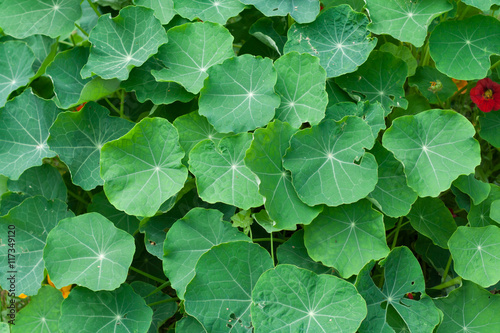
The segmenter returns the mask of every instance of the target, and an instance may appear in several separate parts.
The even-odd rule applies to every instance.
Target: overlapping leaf
[[[64,202],[67,198],[67,189],[59,171],[55,168],[47,164],[43,164],[42,166],[30,168],[23,173],[17,181],[8,180],[8,186],[9,190],[15,192],[20,192],[26,195],[30,196],[43,195],[47,200],[58,199]]]
[[[495,225],[495,221],[490,217],[491,209],[491,204],[495,201],[500,199],[500,186],[493,184],[488,184],[489,190],[489,194],[486,199],[482,201],[478,204],[471,205],[470,209],[468,213],[467,218],[469,222],[472,227],[482,227],[487,226],[491,224]]]
[[[315,20],[320,11],[320,4],[318,0],[292,0],[288,1],[274,0],[241,0],[242,3],[254,6],[266,16],[286,16],[289,14],[297,23],[309,23]]]
[[[481,126],[480,135],[483,139],[487,141],[492,145],[500,149],[500,112],[491,112],[486,114],[478,120]]]
[[[229,18],[238,15],[245,7],[239,0],[219,0],[215,1],[209,0],[200,0],[196,1],[188,0],[175,0],[174,5],[175,10],[182,16],[192,20],[198,18],[203,21],[214,22],[224,25]]]
[[[362,118],[371,128],[373,136],[377,137],[380,130],[385,129],[384,111],[379,102],[372,103],[368,102],[361,102],[356,104],[349,102],[341,102],[331,106],[326,109],[325,119],[332,119],[336,121],[340,121],[347,116],[356,116]]]
[[[468,175],[463,175],[456,179],[452,184],[457,187],[461,192],[468,194],[473,201],[474,205],[478,205],[487,198],[490,192],[490,185],[479,180],[475,178],[473,173]]]
[[[177,12],[174,9],[174,0],[134,0],[134,3],[139,6],[142,6],[150,8],[154,10],[154,14],[160,21],[162,25],[168,24]]]
[[[390,53],[399,58],[405,61],[408,67],[408,75],[409,77],[414,75],[417,67],[417,61],[412,53],[410,48],[403,44],[398,46],[392,43],[388,42],[382,45],[379,49],[381,51]]]
[[[426,97],[431,104],[440,104],[454,95],[457,91],[457,87],[451,78],[441,73],[436,69],[432,67],[424,66],[426,67],[417,67],[415,75],[409,78],[408,82],[410,86],[417,86],[422,95]]]
[[[464,3],[475,7],[480,9],[485,12],[489,10],[492,5],[497,4],[495,5],[500,5],[500,2],[497,0],[463,0]]]

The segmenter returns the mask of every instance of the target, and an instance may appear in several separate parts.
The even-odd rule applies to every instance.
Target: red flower
[[[485,78],[478,81],[476,86],[470,90],[470,95],[471,99],[478,107],[481,111],[485,112],[489,112],[493,110],[500,110],[500,84],[497,83],[488,78]]]
[[[84,103],[80,105],[76,108],[76,112],[80,111],[85,105],[87,102],[84,102]]]

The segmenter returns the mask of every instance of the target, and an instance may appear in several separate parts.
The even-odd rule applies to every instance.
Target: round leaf
[[[368,23],[367,17],[363,14],[355,12],[347,5],[342,5],[335,7],[326,9],[318,16],[314,22],[307,24],[295,24],[288,31],[288,39],[284,48],[285,53],[296,51],[303,53],[307,53],[320,58],[320,63],[326,71],[328,77],[335,77],[355,71],[358,67],[366,61],[370,53],[376,45],[377,40],[369,37],[369,33],[366,27]]]
[[[273,67],[271,59],[267,58],[254,57],[249,54],[229,59],[218,65],[211,67],[208,71],[209,76],[200,94],[199,105],[199,113],[207,118],[217,131],[224,133],[230,132],[239,133],[265,126],[275,116],[275,109],[280,105],[280,99],[274,92],[274,86],[277,80],[277,74]]]
[[[118,288],[125,281],[135,250],[134,238],[125,231],[116,228],[113,223],[98,213],[88,213],[79,216],[64,219],[49,233],[43,255],[48,273],[54,285],[58,288],[75,283],[93,290],[112,290]]]
[[[175,194],[182,188],[187,177],[187,169],[180,163],[184,153],[179,145],[177,130],[165,118],[146,118],[134,126],[130,132],[118,139],[107,143],[101,149],[101,176],[104,181],[104,190],[110,202],[117,208],[131,215],[146,216],[153,216],[158,210],[163,202]]]
[[[43,164],[43,165],[31,168],[27,170],[20,176],[19,180],[15,181],[9,180],[8,185],[9,190],[15,192],[21,192],[30,196],[43,195],[47,200],[58,199],[65,202],[67,198],[67,189],[59,171],[54,167],[48,164]]]
[[[500,148],[500,112],[491,112],[485,114],[483,118],[482,116],[479,120],[481,126],[480,135],[483,139],[489,142],[489,143],[497,148]]]
[[[253,325],[256,333],[261,332],[355,332],[366,315],[366,303],[351,283],[330,275],[317,275],[313,272],[290,265],[279,265],[275,268],[266,271],[259,279],[252,292],[252,303],[251,312]]]
[[[246,7],[238,0],[220,0],[216,1],[208,0],[199,0],[195,1],[189,0],[175,0],[174,5],[175,10],[182,16],[190,20],[193,20],[198,17],[200,20],[218,23],[224,25],[229,18],[236,16]]]
[[[414,116],[403,116],[394,120],[391,127],[383,135],[383,146],[394,153],[395,157],[403,163],[409,186],[413,188],[419,196],[438,196],[440,192],[449,188],[452,181],[462,174],[467,174],[474,172],[474,168],[480,163],[479,143],[473,138],[475,130],[471,123],[463,116],[455,111],[436,109],[422,112]]]
[[[500,200],[500,187],[494,184],[488,184],[489,190],[489,195],[481,203],[472,205],[468,213],[467,218],[469,222],[472,227],[482,227],[490,225],[490,224],[495,225],[495,221],[490,218],[491,208],[492,203],[497,200]]]
[[[490,192],[490,185],[479,180],[474,177],[474,174],[470,174],[467,176],[462,174],[458,179],[453,182],[453,185],[457,187],[461,192],[468,194],[473,201],[474,205],[478,205],[487,198]]]
[[[134,0],[134,3],[139,6],[142,6],[150,8],[154,10],[154,14],[160,21],[162,25],[167,25],[177,12],[174,9],[174,4],[173,0]]]
[[[318,0],[292,0],[288,1],[276,0],[241,0],[242,3],[254,6],[266,16],[286,16],[289,14],[293,19],[299,23],[309,23],[315,20],[320,11],[320,4]]]

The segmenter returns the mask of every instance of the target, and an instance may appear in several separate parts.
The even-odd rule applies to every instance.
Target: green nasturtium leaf
[[[382,45],[379,49],[381,51],[390,53],[399,58],[405,61],[408,67],[408,75],[409,77],[414,75],[416,71],[417,67],[417,61],[413,55],[411,51],[407,46],[403,45],[395,46],[397,45],[387,42]]]
[[[154,10],[154,14],[160,21],[162,25],[167,25],[177,12],[174,9],[174,0],[134,0],[134,3],[139,6],[142,6],[150,8]]]
[[[95,290],[112,290],[118,288],[126,279],[135,249],[134,239],[131,235],[124,231],[115,227],[113,223],[100,214],[92,212],[74,217],[64,219],[49,233],[43,255],[48,273],[57,289],[73,283]]]
[[[302,54],[295,52],[291,52],[277,59],[274,64],[278,77],[275,90],[281,97],[281,103],[278,109],[276,109],[276,119],[287,122],[295,128],[299,128],[305,121],[312,125],[318,124],[324,117],[328,99],[327,93],[325,89],[326,85],[326,73],[319,63],[319,58],[310,55],[306,53]]]
[[[250,307],[252,303],[251,295],[257,281],[262,274],[273,266],[269,253],[259,245],[252,243],[239,241],[221,244],[213,247],[201,257],[196,265],[196,274],[186,288],[185,299],[185,308],[187,313],[198,319],[209,332],[252,332],[250,313]]]
[[[65,202],[67,198],[67,189],[60,173],[56,168],[48,164],[44,164],[40,166],[30,168],[23,173],[17,181],[8,180],[8,189],[13,192],[20,192],[30,196],[43,195],[47,200],[58,199]]]
[[[30,197],[30,195],[22,193],[12,192],[5,192],[0,198],[0,216],[6,215],[13,208],[19,205],[26,199]]]
[[[444,21],[437,26],[432,33],[429,39],[429,49],[431,57],[435,61],[437,70],[451,77],[461,80],[468,80],[481,79],[485,77],[490,67],[490,56],[494,54],[500,54],[500,22],[494,17],[481,15],[477,15],[463,20],[449,21]]]
[[[454,269],[460,276],[467,280],[473,281],[483,287],[488,287],[497,283],[500,279],[500,268],[498,264],[500,257],[500,228],[496,226],[491,225],[484,227],[466,227],[460,226],[452,236],[448,242],[449,248],[454,261]]]
[[[500,224],[500,199],[497,199],[491,203],[490,213],[490,217],[491,219],[499,224]]]
[[[146,333],[151,325],[153,312],[145,303],[144,299],[133,291],[132,286],[123,283],[119,288],[112,291],[102,291],[94,292],[86,288],[78,286],[72,290],[68,297],[63,303],[61,307],[61,317],[59,320],[59,327],[62,333],[70,333],[77,332],[86,333],[105,332],[111,330],[115,332],[129,332]]]
[[[416,86],[424,97],[432,104],[441,104],[454,95],[457,91],[457,86],[452,80],[452,79],[438,71],[436,68],[426,66],[424,67],[418,66],[415,75],[409,78],[408,82],[410,86]]]
[[[377,166],[374,156],[365,152],[364,148],[370,149],[375,142],[370,128],[361,118],[349,116],[344,121],[338,122],[328,119],[316,126],[302,130],[292,136],[288,150],[284,158],[284,167],[291,171],[293,184],[300,199],[308,205],[326,204],[330,206],[336,206],[357,201],[367,196],[374,188],[377,181]]]
[[[60,291],[50,286],[43,286],[38,292],[37,296],[32,296],[30,301],[16,316],[15,321],[15,325],[12,325],[11,333],[42,332],[44,333],[59,332],[58,320],[61,314],[61,305],[64,299]]]
[[[320,11],[320,4],[318,0],[291,0],[287,1],[277,0],[239,0],[246,5],[253,5],[266,16],[287,16],[288,14],[297,22],[302,24],[313,22]]]
[[[369,12],[372,22],[368,25],[368,29],[377,34],[388,34],[403,42],[408,42],[418,47],[422,46],[427,35],[427,30],[433,19],[444,13],[453,9],[453,5],[445,0],[424,0],[420,1],[384,0],[366,0],[366,7]]]
[[[363,200],[352,204],[335,207],[326,207],[320,215],[309,225],[304,226],[304,242],[310,256],[316,261],[320,261],[325,265],[334,267],[342,277],[347,278],[358,273],[371,260],[377,260],[386,256],[389,252],[385,237],[385,229],[383,221],[383,214],[373,209],[369,201]]]
[[[229,223],[222,220],[223,214],[217,210],[200,208],[194,208],[181,219],[175,222],[168,232],[164,244],[163,268],[166,276],[168,277],[179,298],[184,299],[186,287],[195,275],[195,267],[200,257],[214,246],[224,243],[235,241],[250,241],[250,239],[236,228]]]
[[[8,177],[13,180],[17,180],[23,172],[33,166],[41,165],[43,158],[56,156],[56,153],[50,150],[46,142],[49,135],[49,129],[55,120],[60,111],[52,101],[43,100],[32,93],[32,89],[27,89],[23,93],[7,103],[4,108],[0,108],[0,173]]]
[[[132,216],[127,214],[122,211],[117,210],[108,200],[103,191],[93,195],[91,203],[87,207],[87,212],[96,212],[102,215],[114,223],[116,227],[125,231],[132,235],[139,229],[139,221],[136,216]]]
[[[18,0],[14,2],[8,1],[0,2],[0,13],[2,13],[2,21],[0,25],[4,33],[12,36],[16,38],[24,38],[31,35],[40,34],[55,38],[61,36],[65,39],[75,28],[74,23],[80,18],[82,13],[80,5],[80,1],[70,0]]]
[[[252,207],[258,207],[264,203],[264,199],[258,191],[259,178],[244,164],[244,156],[252,141],[252,135],[249,133],[242,133],[237,135],[227,136],[220,140],[218,144],[210,140],[205,140],[197,144],[191,151],[189,158],[189,170],[196,176],[196,183],[199,195],[203,200],[210,203],[221,202],[236,206],[244,209],[248,209]]]
[[[249,54],[228,59],[221,64],[208,68],[208,77],[200,94],[199,105],[199,114],[205,116],[218,132],[226,133],[230,132],[239,133],[265,126],[275,116],[275,109],[280,105],[280,97],[273,91],[277,80],[277,73],[273,67],[272,60],[268,58],[254,57]]]
[[[167,68],[151,71],[157,81],[171,81],[176,82],[184,86],[187,91],[196,94],[202,89],[204,80],[208,77],[207,71],[210,67],[221,63],[225,60],[234,56],[232,45],[234,38],[226,28],[219,24],[210,22],[198,22],[194,23],[187,23],[183,25],[172,28],[167,32],[169,42],[158,49],[160,50],[156,56]]]
[[[500,200],[500,186],[493,184],[488,184],[489,190],[489,196],[480,203],[471,205],[470,209],[468,213],[467,218],[469,222],[472,227],[482,227],[490,225],[495,225],[495,221],[490,216],[492,203],[497,200]]]
[[[113,18],[108,14],[100,17],[97,24],[90,34],[89,40],[92,44],[89,60],[81,71],[81,76],[86,79],[94,74],[98,75],[104,79],[109,79],[116,78],[120,80],[124,80],[128,78],[129,72],[133,67],[142,65],[149,57],[157,52],[160,45],[165,44],[168,40],[164,29],[158,19],[153,15],[154,11],[148,8],[137,6],[129,6],[120,10],[120,15]],[[132,25],[135,29],[131,29]]]
[[[396,332],[391,325],[396,321],[404,320],[407,332],[431,332],[441,322],[441,313],[434,304],[432,299],[425,294],[425,283],[423,274],[419,263],[407,247],[399,247],[392,250],[388,256],[383,262],[384,272],[384,284],[381,291],[375,284],[370,275],[374,263],[367,264],[357,277],[355,285],[358,291],[367,302],[368,313],[359,330],[360,333],[385,332]],[[420,299],[410,299],[405,296],[409,293],[420,293]]]
[[[500,295],[493,295],[488,291],[471,282],[464,280],[461,287],[452,291],[446,298],[440,298],[434,299],[435,305],[442,311],[444,315],[442,323],[438,326],[437,333],[472,332],[485,333],[494,332],[500,325],[500,317],[497,315],[500,310]]]
[[[452,110],[433,109],[419,113],[413,116],[403,116],[394,120],[391,127],[384,133],[383,140],[384,147],[394,153],[395,157],[403,163],[408,184],[422,197],[427,196],[438,196],[440,192],[449,188],[451,184],[459,175],[474,172],[474,168],[480,163],[480,148],[478,142],[473,138],[475,130],[471,123],[462,115]]]
[[[256,333],[261,332],[355,332],[366,315],[367,311],[365,302],[354,286],[350,283],[332,275],[318,275],[310,271],[291,265],[280,265],[263,273],[257,282],[252,292],[252,304],[251,309],[252,321]]]
[[[500,112],[489,112],[479,119],[479,122],[481,126],[479,133],[482,138],[497,148],[500,148]]]
[[[352,102],[353,100],[347,93],[347,92],[342,89],[336,84],[334,79],[327,79],[326,82],[326,89],[328,96],[328,102],[327,109],[331,107],[335,104],[342,102]]]
[[[286,36],[280,34],[277,30],[282,30],[279,28],[285,28],[280,24],[285,21],[277,19],[272,19],[268,17],[264,17],[257,20],[250,28],[248,32],[253,36],[257,38],[258,40],[271,48],[276,51],[279,55],[283,55],[283,51],[284,45],[286,41]]]
[[[215,1],[211,0],[199,0],[195,1],[189,0],[174,0],[174,8],[178,14],[190,20],[198,18],[203,21],[218,23],[225,26],[227,20],[231,17],[237,16],[245,7],[239,0],[219,0]]]
[[[500,5],[500,1],[496,0],[463,0],[464,3],[475,7],[480,9],[484,12],[485,12],[489,11],[492,5]]]
[[[408,68],[405,61],[387,52],[373,51],[367,61],[355,72],[336,78],[336,83],[342,88],[352,94],[352,96],[358,100],[367,100],[371,102],[379,101],[385,111],[385,116],[388,115],[393,107],[407,108],[408,102],[405,98],[404,85],[408,72]]]
[[[268,124],[267,128],[263,129],[257,129],[254,133],[254,137],[252,143],[245,156],[245,164],[260,178],[259,191],[266,199],[264,203],[270,218],[277,223],[273,226],[278,230],[295,230],[297,224],[309,224],[318,214],[321,210],[321,206],[311,207],[303,203],[298,197],[292,184],[292,180],[290,174],[283,166],[282,160],[289,145],[290,138],[297,130],[293,129],[288,123],[283,123],[277,120]]]
[[[0,107],[4,106],[10,93],[20,87],[26,85],[35,74],[32,68],[32,66],[36,58],[29,46],[25,43],[20,41],[8,41],[0,44],[0,59],[3,59],[0,63]]]
[[[16,288],[16,295],[23,293],[28,296],[36,295],[41,286],[41,283],[44,278],[44,270],[45,266],[42,256],[42,252],[46,243],[47,235],[57,224],[62,219],[75,216],[72,212],[67,210],[66,204],[59,200],[48,200],[40,196],[35,196],[25,200],[18,206],[10,210],[8,214],[0,218],[0,231],[3,236],[0,240],[0,264],[3,268],[0,272],[1,284],[5,289],[9,289],[7,283],[9,275],[12,270],[16,271],[17,278],[15,282]],[[9,252],[12,256],[13,251],[7,251],[10,249],[15,249],[15,264],[9,258]],[[15,240],[15,244],[11,245],[7,240],[9,235],[14,236]],[[13,225],[15,229],[8,226]],[[15,230],[13,235],[12,230]]]
[[[394,155],[383,147],[380,143],[376,142],[373,148],[370,152],[375,156],[378,166],[378,181],[373,191],[368,195],[368,199],[386,215],[393,217],[405,216],[410,210],[412,205],[417,198],[417,194],[406,184],[406,177],[404,173],[403,166],[399,161],[395,159]]]
[[[327,77],[335,77],[355,71],[358,67],[366,61],[370,53],[376,45],[378,39],[369,37],[369,32],[366,27],[368,23],[367,17],[363,14],[355,12],[347,5],[342,5],[335,7],[326,9],[318,16],[314,22],[307,24],[295,24],[288,31],[288,39],[285,45],[284,52],[288,53],[293,51],[297,51],[301,53],[307,53],[320,58],[320,63],[325,69],[327,73]],[[344,32],[349,30],[349,34]]]
[[[437,198],[425,197],[427,198],[419,198],[413,205],[410,212],[407,216],[413,228],[423,235],[429,238],[437,245],[445,249],[448,248],[447,242],[457,228],[455,221],[451,213],[442,201]]]
[[[326,109],[325,119],[332,119],[336,121],[341,121],[346,116],[356,116],[362,118],[371,127],[373,136],[377,138],[379,130],[385,129],[384,111],[379,102],[372,104],[369,102],[360,102],[356,104],[351,102],[341,102],[331,106]]]
[[[106,143],[101,149],[101,176],[104,181],[104,190],[110,202],[117,208],[131,215],[144,216],[154,216],[163,202],[178,192],[182,188],[187,177],[187,169],[182,165],[181,160],[184,155],[179,143],[177,130],[164,118],[145,118],[130,131],[119,139]]]
[[[207,333],[206,329],[203,326],[197,319],[191,316],[185,316],[180,320],[176,322],[176,331],[186,333]]]
[[[453,185],[457,187],[461,192],[468,194],[473,201],[474,205],[478,205],[485,200],[488,196],[490,192],[490,185],[479,180],[475,178],[473,173],[467,175],[462,175],[453,182]]]

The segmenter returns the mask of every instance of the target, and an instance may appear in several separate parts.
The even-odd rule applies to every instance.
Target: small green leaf
[[[500,200],[500,186],[493,184],[488,184],[490,189],[488,197],[480,203],[476,205],[472,205],[467,216],[468,221],[472,227],[482,227],[496,224],[494,220],[490,218],[491,208],[492,203],[497,200]]]
[[[462,175],[453,182],[453,185],[457,187],[461,191],[469,195],[473,201],[474,205],[478,205],[487,198],[490,192],[490,187],[488,183],[485,183],[475,178],[473,173],[467,175]]]
[[[466,280],[470,280],[484,287],[488,287],[497,283],[500,279],[500,268],[498,264],[500,257],[500,229],[496,226],[491,225],[484,227],[466,227],[460,226],[448,241],[448,245],[454,261],[454,268],[457,273]]]
[[[191,316],[185,316],[180,320],[176,322],[176,331],[186,333],[207,333],[206,329],[203,326],[197,319]]]
[[[5,192],[0,198],[0,216],[6,215],[13,208],[19,205],[26,199],[30,197],[30,195],[22,193],[10,192]]]
[[[381,51],[390,53],[399,58],[405,61],[408,67],[408,75],[409,77],[414,75],[416,71],[417,65],[417,61],[413,55],[411,51],[407,46],[403,45],[395,46],[397,45],[387,42],[382,45],[379,49]]]
[[[47,200],[58,199],[64,202],[67,198],[67,189],[60,173],[57,169],[48,164],[44,164],[37,167],[33,167],[27,170],[20,176],[19,180],[15,181],[9,180],[8,185],[9,190],[13,192],[21,192],[30,196],[43,195]]]
[[[441,104],[454,95],[457,91],[457,86],[449,77],[443,74],[436,69],[428,66],[422,67],[421,66],[417,68],[415,75],[409,78],[408,82],[410,86],[416,86],[424,97],[432,104]]]
[[[114,223],[116,227],[125,231],[132,235],[139,229],[139,220],[134,216],[129,215],[123,212],[116,209],[108,200],[103,191],[93,195],[91,203],[87,207],[87,212],[96,212],[102,215]]]
[[[347,116],[356,116],[363,119],[371,127],[373,136],[377,138],[379,130],[385,129],[384,111],[379,102],[375,102],[374,104],[370,104],[370,102],[360,102],[356,104],[351,102],[340,102],[327,108],[325,118],[323,119],[332,119],[336,121],[340,121]]]
[[[237,16],[245,7],[239,0],[220,0],[216,1],[208,0],[200,0],[196,1],[188,0],[175,0],[174,5],[175,10],[182,16],[190,20],[198,18],[203,21],[218,23],[225,26],[227,20],[231,17]]]
[[[283,21],[275,20],[268,17],[264,17],[257,20],[250,28],[248,32],[253,36],[257,38],[258,40],[271,48],[276,51],[279,55],[283,55],[283,49],[287,38],[279,33],[278,33],[277,29],[283,28]]]
[[[320,4],[318,0],[292,0],[288,1],[276,0],[239,0],[246,5],[253,5],[266,16],[286,16],[289,14],[293,19],[299,23],[309,23],[315,20],[320,11]]]
[[[500,224],[500,199],[497,199],[491,203],[490,213],[490,217],[491,219],[499,224]]]
[[[230,132],[239,133],[265,126],[275,116],[275,109],[280,105],[280,99],[273,90],[277,80],[277,74],[273,67],[272,60],[268,58],[254,57],[249,54],[229,59],[208,69],[209,76],[200,94],[199,105],[199,114],[205,116],[218,132],[226,133]]]
[[[369,33],[366,27],[368,23],[367,17],[363,14],[355,12],[347,5],[343,5],[323,10],[313,23],[305,24],[295,24],[288,31],[288,39],[285,45],[284,52],[288,53],[293,51],[297,51],[301,53],[307,53],[320,58],[320,63],[325,69],[327,73],[327,77],[335,77],[355,71],[358,67],[366,61],[370,53],[376,45],[377,39],[369,37]],[[344,31],[349,31],[348,35]]]
[[[48,273],[57,289],[73,283],[95,290],[112,290],[118,288],[125,280],[135,251],[134,238],[126,232],[115,227],[113,223],[98,213],[88,213],[75,217],[65,218],[49,233],[43,255]]]
[[[134,3],[139,6],[142,6],[153,9],[155,17],[159,19],[162,25],[167,25],[177,12],[174,9],[174,0],[134,0]]]
[[[481,9],[481,11],[485,12],[489,11],[492,5],[500,5],[500,1],[496,0],[463,0],[463,3],[473,6],[477,8]]]
[[[479,121],[481,128],[479,133],[482,138],[497,148],[500,148],[500,112],[488,112],[490,113],[485,113],[484,117],[480,117]]]

